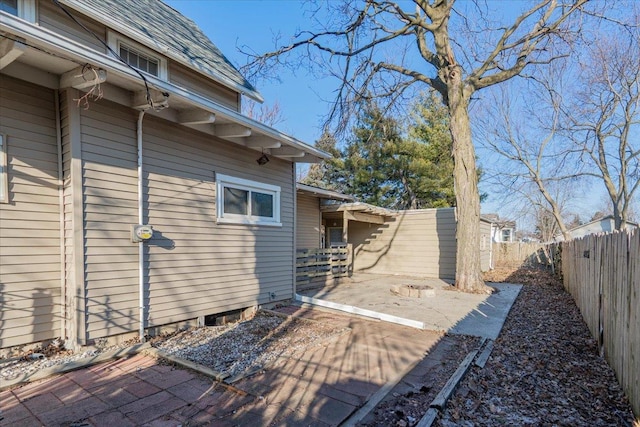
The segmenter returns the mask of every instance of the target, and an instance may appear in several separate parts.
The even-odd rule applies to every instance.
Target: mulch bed
[[[607,362],[598,355],[597,343],[591,336],[571,296],[563,289],[560,281],[546,271],[521,269],[517,271],[494,271],[486,280],[520,283],[524,285],[508,316],[503,329],[495,344],[492,354],[484,369],[475,367],[470,370],[449,402],[443,417],[438,422],[440,426],[493,426],[514,425],[525,426],[556,425],[579,426],[631,426],[635,422],[630,406]]]

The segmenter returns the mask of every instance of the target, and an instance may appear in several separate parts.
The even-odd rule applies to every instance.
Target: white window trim
[[[0,203],[8,203],[9,199],[8,188],[8,180],[7,149],[7,138],[5,134],[0,134]]]
[[[217,223],[225,224],[240,224],[270,226],[281,227],[280,214],[281,205],[280,201],[281,187],[250,180],[230,176],[221,174],[216,174],[216,191]],[[248,215],[230,214],[224,214],[224,187],[236,188],[242,190],[253,191],[268,194],[273,196],[273,218]],[[251,202],[249,197],[249,211]]]
[[[119,55],[120,49],[120,44],[124,44],[148,56],[158,60],[158,77],[139,69],[138,70],[144,73],[166,81],[168,80],[168,69],[167,60],[164,56],[153,50],[135,41],[111,31],[107,31],[107,43],[111,49]]]

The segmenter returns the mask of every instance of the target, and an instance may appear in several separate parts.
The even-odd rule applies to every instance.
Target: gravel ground
[[[437,423],[441,426],[502,426],[507,425],[530,426],[632,426],[634,418],[629,404],[608,364],[598,355],[597,344],[590,334],[574,302],[558,280],[545,271],[533,270],[495,271],[487,280],[525,284],[509,314],[489,360],[484,369],[472,367],[447,405],[444,415]]]
[[[219,327],[206,327],[193,329],[179,333],[167,339],[163,339],[152,343],[153,346],[167,353],[208,367],[216,371],[232,377],[258,370],[264,366],[274,362],[280,357],[289,357],[348,330],[344,328],[337,328],[329,324],[316,321],[277,314],[266,311],[259,311],[252,320]]]
[[[267,311],[258,311],[254,317],[245,321],[219,326],[194,328],[174,334],[151,338],[151,345],[169,354],[201,364],[228,376],[236,376],[248,372],[253,372],[283,356],[287,357],[344,332],[346,328],[338,328],[326,323],[286,316]],[[89,357],[93,357],[105,352],[128,347],[139,341],[131,340],[115,346],[98,345],[75,353],[64,349],[61,341],[55,340],[45,347],[37,348],[10,358],[0,359],[0,380],[9,380],[47,368]]]

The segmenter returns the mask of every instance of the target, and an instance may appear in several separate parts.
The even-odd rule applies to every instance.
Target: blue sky
[[[235,66],[246,63],[246,57],[237,50],[239,46],[248,47],[259,53],[274,50],[274,39],[281,34],[279,44],[283,44],[298,30],[305,27],[309,18],[305,14],[304,2],[296,0],[163,0],[168,4],[195,22],[219,48]],[[266,105],[279,104],[284,121],[274,126],[280,130],[311,145],[318,139],[321,133],[320,125],[323,117],[329,109],[328,103],[332,98],[337,82],[330,80],[315,80],[301,71],[298,75],[287,73],[280,75],[280,82],[260,82],[257,88],[264,97]],[[483,212],[499,212],[502,217],[517,216],[504,207],[504,201],[491,197],[491,188],[486,188],[481,182],[481,190],[489,193],[489,197],[482,207]],[[601,205],[601,195],[596,198],[592,197],[586,202],[587,208],[582,211],[593,211],[593,204]],[[493,3],[500,6],[496,12],[510,13],[510,8],[503,7],[504,3]],[[510,5],[522,4],[517,2]]]
[[[265,52],[274,48],[274,36],[281,34],[284,40],[294,34],[305,22],[303,3],[295,0],[263,1],[253,0],[167,0],[165,2],[195,22],[234,65],[239,66],[246,62],[245,56],[238,52],[238,46],[248,46],[257,52]],[[281,82],[260,83],[257,88],[264,98],[267,105],[279,104],[284,121],[274,127],[309,144],[313,144],[321,135],[320,126],[321,120],[328,108],[326,101],[331,99],[331,93],[335,86],[334,82],[311,80],[303,73],[296,75],[281,75]]]

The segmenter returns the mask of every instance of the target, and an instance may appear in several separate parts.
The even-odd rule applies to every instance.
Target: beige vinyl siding
[[[105,101],[92,103],[89,109],[80,111],[82,151],[82,170],[83,188],[82,203],[84,214],[84,255],[86,263],[84,267],[86,326],[87,340],[135,330],[138,324],[138,245],[131,242],[130,226],[137,223],[137,152],[136,127],[137,113]]]
[[[149,327],[293,297],[293,168],[292,163],[273,158],[265,167],[256,165],[255,160],[259,153],[200,134],[192,130],[149,117],[145,121],[144,163],[148,176],[147,187],[148,201],[145,207],[151,224],[154,228],[154,236],[148,245],[149,269]],[[218,173],[281,187],[281,227],[216,224],[216,201],[214,173]],[[275,300],[269,296],[275,292]]]
[[[87,32],[76,23],[71,20],[62,10],[55,5],[53,1],[45,1],[41,0],[36,2],[38,3],[38,22],[41,26],[84,45],[99,52],[106,53],[106,48],[91,34]],[[106,40],[106,27],[70,9],[75,17],[89,29],[104,40]]]
[[[401,212],[382,225],[364,223],[353,221],[349,221],[349,242],[354,245],[354,270],[388,274],[412,274],[451,279],[455,278],[456,254],[456,243],[455,234],[456,226],[454,208],[430,209]]]
[[[234,110],[239,111],[240,107],[238,93],[230,89],[226,88],[199,74],[183,66],[172,61],[169,61],[169,79],[171,83],[182,87],[188,90],[199,94]]]
[[[0,74],[0,133],[4,134],[8,157],[9,203],[0,203],[0,348],[10,347],[53,338],[60,335],[61,322],[60,243],[60,215],[54,94],[51,90]]]
[[[320,199],[309,195],[301,194],[297,194],[297,201],[296,237],[296,245],[297,249],[306,249],[319,248],[321,236],[320,233],[321,222],[320,203]]]
[[[481,220],[480,223],[480,244],[481,266],[481,270],[484,272],[490,270],[491,266],[491,253],[492,249],[491,234],[491,223]]]

